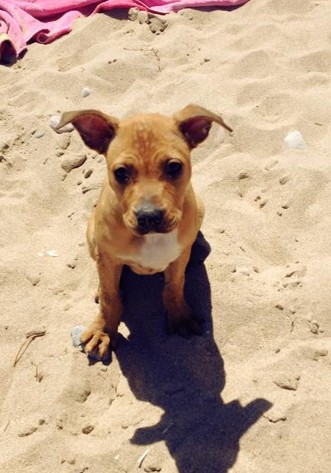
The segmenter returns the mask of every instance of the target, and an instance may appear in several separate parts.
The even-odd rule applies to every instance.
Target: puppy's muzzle
[[[145,205],[136,210],[135,214],[137,222],[138,231],[142,234],[146,234],[152,232],[162,232],[164,221],[164,211],[161,209],[152,205]]]

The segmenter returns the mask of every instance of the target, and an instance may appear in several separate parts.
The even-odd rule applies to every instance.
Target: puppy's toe
[[[81,336],[81,342],[85,345],[84,350],[89,356],[96,357],[100,358],[101,360],[107,357],[110,345],[110,336],[106,333],[100,330],[93,328],[88,328]]]

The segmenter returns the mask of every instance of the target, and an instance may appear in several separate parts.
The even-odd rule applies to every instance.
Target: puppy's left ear
[[[70,122],[75,127],[86,145],[101,154],[105,154],[107,151],[111,140],[115,137],[119,122],[116,118],[108,115],[96,110],[84,110],[80,111],[76,111],[63,113],[58,124],[55,128],[55,130],[59,130]]]
[[[207,138],[213,122],[217,123],[230,132],[234,131],[223,121],[221,116],[215,114],[197,105],[191,104],[176,113],[173,117],[177,123],[180,131],[183,135],[190,148],[194,148]]]

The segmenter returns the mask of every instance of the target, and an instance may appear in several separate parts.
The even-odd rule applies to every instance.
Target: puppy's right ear
[[[84,110],[82,111],[75,111],[63,113],[58,124],[55,128],[55,131],[60,129],[70,123],[75,127],[86,145],[101,154],[105,154],[107,152],[110,142],[115,136],[119,123],[118,119],[98,111],[94,110]]]

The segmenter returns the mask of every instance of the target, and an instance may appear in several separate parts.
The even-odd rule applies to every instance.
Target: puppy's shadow
[[[156,275],[151,277],[134,275],[128,268],[124,271],[121,284],[125,295],[124,302],[125,312],[124,321],[130,332],[128,339],[121,338],[116,354],[123,373],[127,378],[130,386],[137,399],[149,402],[162,408],[164,412],[159,422],[155,425],[137,429],[130,442],[140,445],[150,445],[163,440],[175,460],[179,473],[225,473],[234,463],[238,454],[240,438],[260,417],[271,405],[267,400],[257,398],[244,407],[236,400],[226,404],[222,401],[221,394],[225,384],[225,375],[223,362],[214,339],[211,312],[210,286],[203,262],[209,252],[209,246],[200,233],[193,247],[191,259],[186,272],[186,297],[195,314],[204,318],[204,335],[186,340],[179,337],[167,335],[165,328],[165,317],[161,299],[163,275]]]

